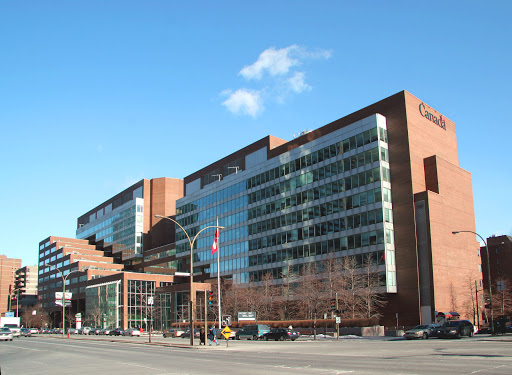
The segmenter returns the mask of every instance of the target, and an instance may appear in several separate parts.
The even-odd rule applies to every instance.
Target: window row
[[[377,128],[373,128],[373,129],[363,132],[332,145],[324,147],[322,150],[315,151],[258,175],[254,176],[247,180],[247,189],[249,189],[302,169],[337,156],[370,143],[378,141],[378,132]]]

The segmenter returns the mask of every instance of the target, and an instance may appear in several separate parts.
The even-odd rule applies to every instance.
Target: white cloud
[[[295,45],[293,45],[288,47],[276,50],[276,49],[272,47],[267,49],[261,53],[257,61],[251,65],[245,66],[240,72],[241,75],[248,80],[253,79],[261,79],[264,73],[267,72],[272,76],[281,75],[288,73],[291,67],[301,64],[300,61],[291,57],[291,54],[299,48]]]
[[[305,72],[296,72],[292,77],[288,78],[288,82],[293,92],[300,93],[304,91],[308,91],[312,89],[310,85],[306,84],[304,80],[305,76]]]
[[[303,68],[298,72],[296,67],[303,65],[306,61],[331,58],[332,52],[320,49],[313,51],[294,44],[284,48],[278,49],[271,47],[263,51],[253,64],[244,66],[238,73],[249,81],[254,80],[259,82],[260,87],[252,90],[244,88],[235,91],[229,90],[222,93],[229,98],[222,103],[229,111],[235,114],[245,114],[254,117],[263,111],[263,100],[284,103],[288,96],[312,90],[311,86],[305,82],[306,73]]]
[[[222,103],[229,111],[235,114],[246,114],[254,117],[263,110],[263,103],[260,92],[256,91],[243,89],[240,89],[234,92],[228,90],[224,91],[224,95],[229,95],[228,99]]]

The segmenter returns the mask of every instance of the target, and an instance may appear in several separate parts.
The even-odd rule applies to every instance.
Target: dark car
[[[474,326],[470,321],[466,320],[460,320],[458,321],[451,321],[447,322],[441,327],[437,331],[437,336],[440,338],[455,338],[459,339],[464,336],[472,337],[474,333]]]
[[[190,338],[190,330],[188,330],[183,333],[182,333],[180,337],[183,338]],[[194,338],[199,338],[200,336],[200,331],[196,329],[194,331]]]
[[[270,330],[270,332],[263,334],[262,339],[267,341],[270,340],[281,341],[288,340],[295,341],[300,335],[299,333],[290,329],[286,328],[275,328]]]
[[[120,328],[116,328],[112,330],[110,330],[109,335],[112,336],[119,336],[123,335],[124,330]]]
[[[101,327],[95,327],[97,328],[92,328],[88,333],[88,335],[99,335],[99,334],[102,329]]]
[[[21,328],[20,331],[20,336],[29,337],[33,336],[32,335],[30,329],[26,328]]]

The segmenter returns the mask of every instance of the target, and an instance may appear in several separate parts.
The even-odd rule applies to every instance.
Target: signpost
[[[77,328],[77,330],[81,328],[81,322],[82,314],[80,313],[79,313],[75,314],[76,330]]]
[[[231,335],[231,329],[227,326],[221,331],[221,334],[225,337],[226,341],[226,347],[228,347],[229,339]]]

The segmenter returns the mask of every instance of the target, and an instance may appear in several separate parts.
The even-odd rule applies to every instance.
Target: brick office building
[[[362,257],[369,254],[382,261],[377,264],[388,303],[383,310],[383,323],[393,325],[398,313],[400,326],[432,322],[436,311],[460,311],[462,316],[469,317],[468,306],[474,281],[481,283],[480,261],[477,241],[472,236],[465,239],[451,235],[454,230],[475,230],[471,174],[459,167],[455,123],[410,93],[403,91],[290,141],[268,136],[184,178],[186,195],[177,202],[177,218],[187,231],[214,224],[217,216],[222,224],[220,275],[240,283],[260,280],[265,273],[271,272],[276,279],[285,278],[290,267],[298,270],[303,264],[348,256]],[[216,260],[211,254],[212,231],[206,231],[198,238],[195,265],[202,267],[214,278],[217,274]],[[176,250],[178,259],[186,263],[188,243],[178,229],[176,235]]]
[[[494,313],[494,317],[501,315],[512,315],[512,237],[507,235],[493,236],[486,239],[489,250],[490,275],[492,286]],[[484,288],[488,290],[488,272],[486,252],[485,247],[481,247],[483,282]]]
[[[0,312],[2,315],[2,317],[5,312],[9,311],[9,307],[11,307],[11,301],[9,300],[12,296],[11,291],[15,291],[15,276],[16,270],[20,268],[22,263],[21,259],[8,258],[8,257],[4,255],[0,255]]]

